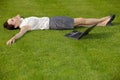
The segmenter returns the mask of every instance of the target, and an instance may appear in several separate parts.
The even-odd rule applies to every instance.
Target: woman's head
[[[21,18],[20,15],[18,15],[14,17],[7,20],[4,24],[4,28],[11,30],[19,29],[19,26],[21,22]]]
[[[14,25],[12,25],[8,24],[7,20],[4,24],[4,28],[11,30],[14,30],[19,28],[14,28]]]

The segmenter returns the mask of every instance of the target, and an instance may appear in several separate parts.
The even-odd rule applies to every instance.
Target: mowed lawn
[[[120,1],[118,0],[1,0],[0,3],[0,58],[0,80],[120,80],[120,9]],[[9,46],[6,45],[6,41],[8,40],[20,30],[16,30],[10,31],[3,28],[3,24],[7,19],[16,15],[17,14],[19,14],[25,17],[34,16],[39,16],[37,17],[46,16],[50,17],[55,16],[63,16],[78,17],[91,18],[89,17],[99,18],[112,14],[112,13],[116,13],[116,18],[113,22],[115,26],[109,27],[95,27],[90,33],[90,34],[84,37],[80,40],[76,40],[64,37],[65,34],[70,32],[73,30],[43,30],[31,31],[18,40],[13,45]],[[87,28],[79,28],[78,31],[83,31]]]

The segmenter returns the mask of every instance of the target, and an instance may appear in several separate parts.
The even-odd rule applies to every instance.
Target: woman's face
[[[17,28],[19,25],[21,19],[20,15],[16,15],[16,16],[7,20],[8,24],[10,25],[14,25],[14,28]]]

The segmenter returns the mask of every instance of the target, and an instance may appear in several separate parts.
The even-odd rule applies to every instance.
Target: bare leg
[[[89,19],[83,18],[74,18],[74,26],[84,26],[88,27],[92,25],[97,24],[97,26],[106,26],[107,22],[110,20],[110,16],[106,16],[108,17],[99,18],[101,19],[91,18],[87,18]]]

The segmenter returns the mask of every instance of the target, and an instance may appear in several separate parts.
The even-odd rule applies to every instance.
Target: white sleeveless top
[[[22,28],[24,26],[30,26],[31,28],[31,30],[36,30],[41,29],[41,30],[45,29],[49,29],[49,17],[42,17],[40,18],[36,17],[27,17],[29,18],[22,19],[22,21],[19,27]]]

